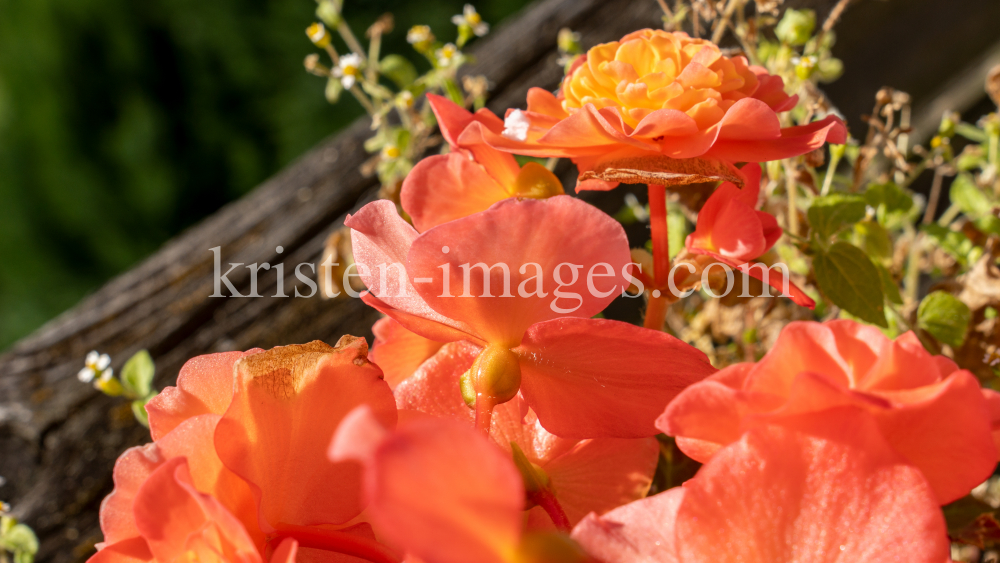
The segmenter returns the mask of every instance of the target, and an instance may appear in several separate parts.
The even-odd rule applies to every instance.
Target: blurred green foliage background
[[[302,71],[303,56],[315,51],[303,31],[314,19],[314,0],[0,0],[0,350],[6,347],[148,255],[171,237],[249,190],[328,135],[345,126],[363,112],[349,95],[337,106],[329,106],[323,96],[324,81]],[[419,58],[404,41],[407,28],[425,22],[444,40],[455,36],[449,17],[462,11],[463,0],[346,0],[344,14],[359,37],[380,14],[392,12],[397,24],[382,50]],[[526,4],[528,0],[480,0],[475,3],[485,20],[494,24]]]

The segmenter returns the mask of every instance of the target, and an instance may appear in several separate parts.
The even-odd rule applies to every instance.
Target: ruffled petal
[[[768,140],[718,140],[703,156],[707,158],[715,158],[733,162],[761,162],[784,159],[804,154],[821,147],[825,143],[842,144],[846,142],[847,134],[845,124],[838,118],[832,115],[806,125],[786,128],[782,129],[780,138]]]
[[[930,489],[918,470],[902,462],[880,438],[873,422],[852,409],[844,409],[832,418],[799,421],[799,426],[810,427],[810,435],[777,426],[759,428],[720,452],[685,487],[685,493],[675,523],[679,560],[687,562],[717,562],[720,546],[724,546],[727,560],[766,563],[778,561],[799,562],[902,561],[937,563],[945,561],[950,551],[943,518]]]
[[[576,438],[605,437],[636,438],[653,436],[658,433],[654,422],[669,402],[685,388],[715,372],[705,355],[691,346],[665,333],[610,320],[564,318],[537,324],[529,330],[517,352],[522,358],[522,394],[547,430],[559,436]]]
[[[875,412],[881,432],[896,451],[921,470],[934,490],[940,504],[946,504],[965,496],[974,487],[991,475],[998,460],[997,450],[993,440],[991,416],[977,379],[969,372],[963,370],[952,374],[940,383],[911,390],[884,392],[877,394],[893,403],[893,407]]]
[[[154,471],[171,459],[185,458],[193,485],[200,491],[209,494],[220,501],[240,520],[259,546],[264,544],[264,537],[257,527],[257,509],[253,494],[248,484],[226,468],[216,453],[214,446],[214,434],[221,415],[205,414],[189,418],[155,442],[127,450],[116,462],[113,476],[116,489],[101,502],[100,521],[105,543],[115,543],[141,535],[135,523],[133,505],[139,490]]]
[[[146,404],[150,430],[153,440],[158,440],[188,418],[203,414],[215,414],[222,415],[228,407],[233,393],[234,364],[242,357],[262,352],[259,347],[245,352],[228,352],[198,356],[189,360],[182,366],[177,379],[176,386],[168,386]]]
[[[374,453],[365,461],[365,493],[369,502],[366,513],[382,538],[421,559],[438,563],[502,563],[511,559],[519,542],[524,491],[520,475],[508,457],[492,443],[466,424],[443,419],[421,418],[402,425],[379,443]]]
[[[153,555],[149,550],[147,542],[142,538],[137,536],[115,543],[100,547],[99,551],[88,559],[88,563],[144,563],[153,561]]]
[[[157,561],[200,560],[218,559],[251,563],[262,561],[255,545],[241,523],[215,497],[198,492],[193,485],[185,458],[173,458],[155,470],[139,489],[133,507],[137,526]]]
[[[589,513],[601,514],[618,507],[645,497],[649,490],[659,457],[659,446],[656,438],[628,439],[601,438],[581,441],[569,451],[553,459],[545,460],[539,464],[549,477],[558,499],[571,525],[577,524]]]
[[[533,87],[528,90],[526,98],[527,104],[527,111],[529,112],[542,114],[557,119],[563,119],[569,115],[563,108],[558,99],[550,92],[542,88]]]
[[[506,200],[481,213],[438,226],[424,233],[414,242],[408,258],[407,267],[423,300],[444,317],[462,321],[487,342],[516,346],[527,328],[535,323],[567,315],[589,317],[600,311],[624,290],[627,283],[621,271],[630,261],[627,238],[620,224],[593,206],[568,196],[555,196],[545,200]]]
[[[368,289],[378,299],[397,310],[457,328],[458,324],[438,314],[423,301],[413,287],[406,270],[406,256],[418,234],[397,212],[395,204],[387,200],[378,200],[365,206],[354,215],[348,215],[344,225],[352,229],[352,244],[355,261],[358,265],[358,273]]]
[[[684,497],[685,491],[683,487],[675,487],[662,493],[620,507],[602,516],[590,514],[574,528],[571,535],[589,554],[606,563],[682,563],[676,552],[676,534],[675,530],[676,516]]]
[[[487,173],[483,166],[471,160],[465,154],[454,152],[446,155],[431,156],[420,161],[407,176],[402,185],[400,196],[402,207],[411,218],[416,229],[422,232],[440,224],[485,210],[495,203],[513,195]]]
[[[415,372],[422,363],[431,357],[442,347],[443,343],[425,338],[409,330],[391,318],[383,318],[376,322],[372,328],[375,339],[369,357],[382,371],[386,381],[392,389]]]
[[[454,324],[460,326],[464,325],[450,321],[446,324],[402,311],[394,308],[378,299],[369,292],[365,292],[360,295],[363,302],[394,320],[407,329],[424,338],[442,343],[463,340],[468,340],[474,342],[483,342],[480,338],[466,331],[450,326]]]
[[[226,467],[250,483],[258,502],[261,528],[268,532],[281,525],[341,524],[356,516],[362,509],[359,468],[353,464],[330,464],[326,458],[326,451],[337,426],[345,415],[358,405],[369,405],[383,425],[391,428],[396,423],[396,410],[392,394],[379,369],[367,360],[367,346],[362,338],[344,337],[336,349],[318,341],[307,345],[279,347],[237,362],[236,394],[215,434],[215,448]]]

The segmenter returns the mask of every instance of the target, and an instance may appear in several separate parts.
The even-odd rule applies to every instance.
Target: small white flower
[[[400,149],[396,145],[392,144],[387,144],[381,149],[381,153],[382,157],[388,160],[398,158],[401,154]]]
[[[407,90],[403,90],[396,98],[397,105],[403,108],[410,108],[414,106],[415,100],[413,94]]]
[[[332,70],[335,77],[340,78],[342,84],[345,89],[349,89],[355,84],[357,77],[360,73],[360,69],[362,62],[361,57],[354,53],[342,56],[339,60],[337,67]]]
[[[434,41],[434,37],[429,26],[425,25],[414,25],[407,33],[407,42],[414,45],[423,44],[428,44]]]
[[[481,37],[485,35],[489,32],[489,24],[483,21],[481,16],[471,4],[465,4],[462,15],[456,15],[452,17],[452,23],[458,26],[465,25],[472,29],[474,34]]]
[[[440,67],[446,67],[451,64],[459,52],[458,48],[452,43],[448,43],[434,53]]]
[[[100,380],[105,381],[111,378],[113,371],[110,367],[111,359],[108,354],[100,354],[95,351],[90,351],[85,358],[85,367],[78,372],[77,376],[80,381],[86,383],[92,382],[98,376]]]
[[[0,502],[0,514],[6,514],[10,512],[11,511],[11,507],[8,503],[1,501]]]
[[[504,122],[504,129],[502,133],[502,137],[521,142],[526,142],[531,124],[522,111],[518,109],[511,112],[506,118]]]

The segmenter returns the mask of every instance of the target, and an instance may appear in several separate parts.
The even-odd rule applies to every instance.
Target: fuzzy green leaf
[[[876,264],[880,279],[884,295],[889,302],[898,305],[902,305],[903,301],[899,288],[896,282],[892,277],[889,271],[884,267],[882,265]]]
[[[824,242],[845,227],[861,221],[865,217],[866,205],[865,199],[859,196],[842,194],[833,194],[816,198],[810,207],[807,214],[812,231]]]
[[[913,205],[912,197],[894,183],[890,182],[881,184],[874,184],[869,187],[865,194],[865,199],[868,205],[876,208],[880,205],[885,205],[886,211],[891,212],[897,211],[904,212],[910,210]]]
[[[820,290],[837,306],[862,320],[884,327],[888,326],[884,311],[884,296],[881,279],[877,268],[862,250],[846,242],[836,242],[828,250],[819,252],[814,258],[813,266]]]
[[[919,327],[925,330],[940,342],[956,348],[962,346],[971,318],[971,311],[967,305],[952,295],[943,291],[935,291],[924,298],[919,305],[917,315],[917,323]]]
[[[418,73],[415,67],[409,60],[402,56],[394,54],[390,54],[383,58],[379,62],[379,69],[380,73],[390,79],[400,88],[405,88],[412,84],[418,78]]]
[[[127,361],[122,369],[121,380],[123,386],[128,396],[135,398],[142,398],[148,396],[151,391],[153,378],[155,374],[155,365],[150,355],[147,350],[140,350]]]
[[[893,242],[887,230],[878,223],[874,221],[863,221],[855,224],[855,232],[860,242],[859,246],[871,257],[885,260],[891,258],[893,254]]]

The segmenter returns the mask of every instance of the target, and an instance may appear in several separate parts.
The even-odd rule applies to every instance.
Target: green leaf
[[[418,73],[415,67],[409,60],[402,56],[395,54],[390,54],[383,58],[379,62],[379,69],[380,73],[390,79],[400,88],[405,88],[412,84],[418,77]]]
[[[950,198],[952,203],[958,206],[960,210],[970,218],[975,219],[991,211],[992,205],[989,198],[984,191],[980,189],[970,175],[962,173],[957,176],[951,184],[950,193]]]
[[[17,523],[6,530],[2,537],[0,535],[0,549],[14,553],[15,557],[19,556],[27,556],[26,561],[31,561],[34,555],[38,550],[38,540],[31,528],[23,524]]]
[[[814,258],[813,265],[820,290],[838,307],[863,320],[884,328],[888,327],[884,311],[884,296],[881,279],[877,268],[863,251],[847,242],[837,242],[826,251],[820,251]]]
[[[991,213],[996,203],[986,192],[978,186],[970,175],[961,172],[953,181],[950,190],[950,197],[953,204],[957,206],[966,216],[973,220],[978,228],[988,233],[1000,234],[1000,220]]]
[[[153,378],[155,374],[155,365],[150,355],[147,350],[140,350],[127,361],[123,367],[120,379],[125,390],[128,396],[134,398],[142,398],[148,396],[151,391]]]
[[[913,205],[912,197],[894,183],[889,182],[881,184],[874,184],[869,187],[865,194],[865,199],[868,205],[876,208],[881,205],[885,205],[886,211],[891,212],[897,211],[904,212],[909,211]]]
[[[145,409],[145,405],[158,394],[154,392],[145,398],[132,401],[131,406],[134,416],[139,423],[148,428],[149,426],[148,415]]]
[[[921,230],[934,239],[940,248],[950,254],[964,267],[973,262],[978,258],[979,252],[973,253],[977,248],[971,240],[963,233],[959,231],[955,231],[935,223],[930,223],[921,227]]]
[[[928,332],[937,340],[954,348],[960,347],[964,341],[972,315],[968,306],[953,295],[943,291],[935,291],[924,298],[919,305],[917,313],[917,325]]]
[[[819,236],[822,241],[826,241],[846,226],[856,223],[865,217],[866,205],[865,199],[859,196],[842,194],[833,194],[816,198],[810,207],[807,214],[812,231]]]
[[[878,223],[874,221],[863,221],[855,224],[854,228],[860,242],[859,246],[870,256],[884,260],[892,258],[894,248],[892,240],[887,230]]]
[[[903,302],[899,288],[896,282],[892,277],[889,271],[881,265],[875,264],[878,271],[884,295],[889,302],[900,306]]]

